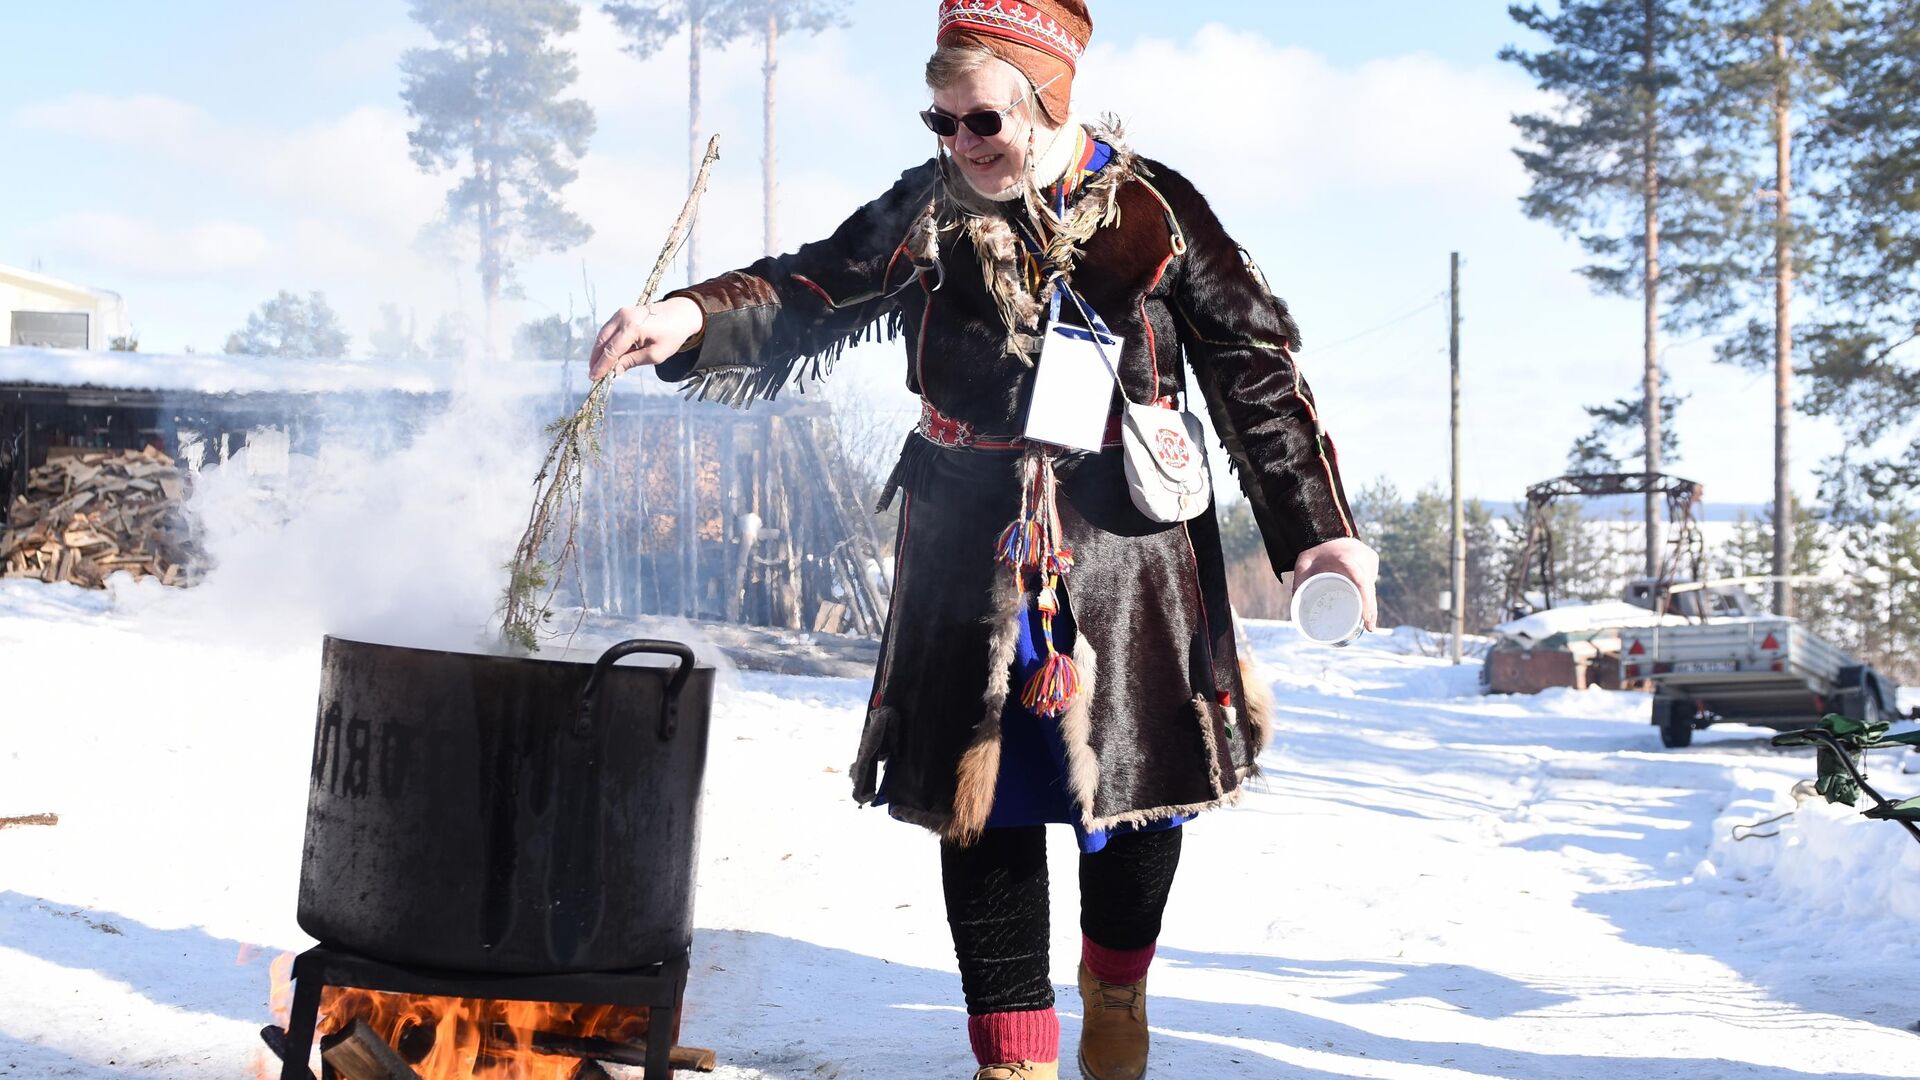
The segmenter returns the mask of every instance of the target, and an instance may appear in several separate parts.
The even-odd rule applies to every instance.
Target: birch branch
[[[554,439],[533,486],[540,491],[529,514],[528,524],[507,567],[509,578],[501,603],[501,642],[508,650],[530,653],[539,649],[540,631],[549,618],[561,575],[558,571],[576,554],[578,529],[583,510],[584,467],[600,458],[599,436],[616,374],[611,373],[594,382],[577,412],[554,422],[546,429]],[[648,306],[674,257],[686,241],[719,153],[719,137],[711,137],[687,198],[636,304]],[[557,534],[560,542],[550,561],[542,557]]]

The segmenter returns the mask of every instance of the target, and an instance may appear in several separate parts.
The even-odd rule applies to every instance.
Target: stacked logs
[[[102,588],[110,574],[123,570],[137,577],[153,576],[168,585],[190,585],[196,561],[184,508],[185,475],[169,456],[151,447],[141,451],[90,451],[59,453],[31,472],[26,489],[9,508],[6,531],[0,534],[0,577],[71,583],[88,588]]]

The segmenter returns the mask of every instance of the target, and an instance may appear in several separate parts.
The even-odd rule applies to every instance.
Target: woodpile
[[[124,570],[138,577],[153,576],[168,585],[190,585],[196,563],[184,509],[186,474],[169,456],[153,448],[137,451],[64,451],[57,447],[49,461],[31,472],[25,492],[17,496],[8,511],[7,528],[0,536],[0,576],[69,583],[100,589],[109,575]]]

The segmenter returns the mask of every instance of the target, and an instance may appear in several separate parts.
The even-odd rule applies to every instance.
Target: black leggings
[[[1051,1008],[1055,1000],[1050,976],[1048,882],[1044,825],[987,829],[970,848],[941,843],[941,865],[946,906],[969,1015]],[[1101,852],[1079,856],[1082,933],[1098,945],[1117,950],[1141,949],[1155,943],[1180,854],[1182,827],[1153,832],[1116,832]]]

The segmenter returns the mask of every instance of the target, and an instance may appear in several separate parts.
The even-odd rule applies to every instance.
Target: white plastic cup
[[[1292,619],[1303,635],[1313,642],[1339,647],[1349,645],[1363,633],[1363,599],[1359,586],[1341,572],[1324,571],[1295,584],[1291,604]]]

